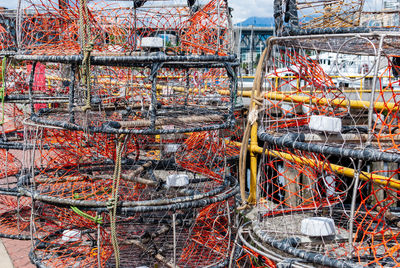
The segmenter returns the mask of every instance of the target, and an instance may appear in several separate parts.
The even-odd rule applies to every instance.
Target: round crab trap
[[[32,261],[37,265],[43,267],[66,266],[93,267],[136,266],[150,266],[159,265],[163,267],[223,267],[227,265],[232,246],[231,214],[232,200],[226,200],[213,203],[198,208],[194,207],[190,209],[155,210],[151,212],[139,212],[125,211],[115,219],[116,227],[112,227],[112,222],[106,212],[83,211],[76,208],[69,209],[51,206],[45,210],[51,211],[51,218],[47,226],[36,228],[37,233],[43,234],[34,243],[30,256]],[[39,212],[39,219],[45,217],[47,213]]]
[[[207,132],[196,132],[190,135],[178,149],[175,155],[175,162],[181,167],[187,170],[209,177],[209,178],[222,180],[225,175],[235,176],[237,173],[237,162],[240,150],[240,145],[235,139],[235,134],[230,131],[211,131]]]
[[[174,266],[193,267],[213,265],[224,266],[231,251],[230,211],[233,201],[225,201],[233,199],[237,192],[236,181],[231,172],[226,160],[212,165],[207,165],[210,170],[206,176],[183,169],[176,164],[174,155],[179,149],[182,135],[159,135],[155,138],[130,135],[118,136],[111,134],[84,132],[50,128],[26,122],[25,139],[34,145],[28,172],[27,182],[21,186],[20,191],[38,201],[44,202],[56,210],[60,209],[87,219],[80,225],[80,220],[75,220],[70,224],[64,224],[70,216],[64,215],[65,219],[53,219],[45,216],[47,210],[41,209],[37,210],[38,223],[35,230],[37,238],[31,254],[31,259],[38,265],[51,267],[55,265],[103,266],[152,264],[159,263],[164,266]],[[161,160],[148,155],[148,151],[155,147],[159,149],[159,156],[165,156]],[[208,141],[208,146],[215,149],[219,144],[219,139]],[[71,244],[64,241],[68,235],[80,237],[78,242],[74,237]],[[209,174],[220,174],[225,176],[212,178]],[[175,246],[169,246],[171,237],[175,240]],[[41,226],[43,219],[49,218],[49,222]],[[176,223],[176,228],[171,228],[171,220]],[[78,247],[73,254],[69,245],[73,248]],[[132,247],[138,255],[132,256]],[[64,212],[51,212],[61,216]],[[202,154],[208,159],[206,152]]]
[[[390,7],[391,3],[381,2],[360,1],[350,0],[330,1],[310,0],[299,2],[295,0],[290,0],[285,2],[277,1],[274,2],[274,13],[276,34],[279,36],[286,35],[306,35],[356,33],[362,33],[376,31],[398,31],[399,25],[394,10],[394,6]]]
[[[20,191],[33,197],[38,200],[68,205],[92,207],[106,207],[109,200],[115,194],[119,192],[121,205],[128,207],[132,206],[151,205],[154,199],[154,204],[161,205],[172,204],[180,200],[187,202],[199,200],[231,192],[232,175],[224,175],[224,177],[208,178],[189,171],[177,166],[173,157],[172,149],[178,150],[176,144],[160,144],[161,138],[159,138],[158,144],[151,140],[147,143],[145,139],[129,135],[117,138],[113,135],[98,133],[93,134],[75,131],[41,128],[35,126],[32,132],[27,131],[26,140],[29,135],[35,145],[30,154],[35,155],[27,158],[33,160],[27,168],[29,171],[22,182]],[[227,161],[222,161],[210,168],[222,170],[227,169]],[[158,148],[158,158],[148,154]],[[169,154],[170,158],[166,158]]]
[[[6,149],[0,149],[0,160],[2,164],[0,171],[0,216],[0,237],[15,239],[30,239],[30,227],[31,199],[23,196],[18,192],[18,179],[21,173],[22,164],[13,153],[18,154],[18,158],[23,152]],[[1,145],[8,145],[6,143]]]
[[[178,0],[159,1],[155,0],[137,1],[129,3],[123,0],[113,1],[89,1],[47,0],[38,2],[30,0],[23,0],[20,7],[21,11],[19,35],[21,50],[43,55],[70,55],[79,54],[82,49],[94,54],[108,54],[119,55],[159,50],[174,53],[197,54],[212,54],[227,55],[232,49],[232,25],[230,21],[230,11],[226,1],[222,0],[213,1],[201,0],[190,1]]]
[[[250,154],[254,168],[255,160],[260,154],[257,178],[252,170],[249,202],[256,202],[253,220],[239,229],[239,236],[245,253],[242,262],[262,258],[255,266],[270,260],[277,266],[292,265],[298,267],[306,267],[318,265],[331,267],[388,266],[397,266],[399,260],[397,254],[397,236],[398,206],[396,196],[399,188],[398,173],[399,153],[397,149],[397,90],[398,86],[397,61],[399,36],[396,31],[397,24],[367,25],[364,19],[378,13],[365,8],[372,4],[362,1],[307,1],[296,5],[296,1],[288,1],[284,8],[277,2],[275,11],[279,37],[271,38],[258,66],[249,117],[253,130],[244,134],[246,140],[251,133]],[[241,177],[243,191],[245,186]]]
[[[113,57],[107,56],[91,57],[90,81],[84,84],[78,78],[78,69],[73,66],[82,63],[82,56],[43,56],[17,55],[13,59],[24,60],[34,60],[29,76],[29,91],[31,120],[39,124],[44,124],[72,130],[122,134],[154,134],[201,131],[233,127],[236,93],[236,59],[232,56],[129,56]],[[37,67],[36,61],[47,61],[46,64],[37,63],[44,68],[45,77],[55,80],[50,74],[54,71],[58,74],[59,79],[50,85],[51,90],[41,91],[39,96],[34,93]],[[46,107],[47,99],[52,99],[50,106]],[[68,64],[58,64],[65,60]],[[53,70],[47,74],[48,68]],[[56,94],[57,98],[51,98]]]
[[[319,265],[334,267],[355,267],[366,266],[393,267],[398,265],[399,261],[397,240],[399,216],[397,202],[398,186],[394,185],[398,180],[398,166],[392,170],[390,166],[384,171],[372,172],[360,171],[360,184],[353,194],[350,190],[348,194],[356,197],[357,203],[354,207],[342,196],[342,201],[330,206],[322,205],[311,209],[301,205],[296,209],[283,205],[278,208],[272,197],[261,198],[257,208],[257,218],[249,225],[242,227],[239,231],[243,243],[256,253],[253,257],[258,254],[273,261],[277,265],[290,262],[299,267]],[[373,183],[377,178],[386,179],[386,185]],[[367,170],[369,166],[361,167]],[[373,164],[380,165],[380,161]],[[296,185],[301,188],[301,183]],[[276,208],[270,210],[271,206]]]
[[[31,118],[35,123],[84,131],[123,134],[154,134],[201,131],[232,127],[234,123],[234,112],[236,96],[237,62],[236,57],[230,54],[231,25],[229,21],[230,14],[226,1],[161,1],[136,1],[130,6],[124,1],[109,1],[72,3],[48,0],[38,3],[27,0],[22,3],[21,28],[24,32],[20,41],[21,51],[12,59],[26,67]],[[61,49],[65,53],[59,54],[60,47],[69,49]]]

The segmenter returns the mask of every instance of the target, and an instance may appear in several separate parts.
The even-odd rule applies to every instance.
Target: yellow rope
[[[249,199],[246,199],[246,194],[245,190],[246,184],[246,161],[248,149],[251,128],[253,124],[257,121],[258,110],[258,103],[254,100],[258,100],[261,90],[262,81],[266,68],[266,61],[269,57],[271,50],[271,45],[269,39],[266,44],[268,44],[261,56],[257,66],[256,73],[251,94],[251,98],[250,109],[246,126],[244,131],[243,136],[242,144],[239,157],[239,172],[240,192],[243,205],[238,209],[244,209],[248,207],[248,204],[254,204],[256,200],[254,198],[256,189],[255,185],[251,185],[250,189],[250,193]]]
[[[111,240],[113,246],[115,258],[116,263],[114,267],[119,268],[120,264],[120,255],[119,248],[116,231],[116,216],[118,201],[118,197],[119,187],[121,175],[121,168],[122,146],[123,142],[126,135],[123,134],[119,136],[116,151],[116,157],[114,173],[113,177],[112,192],[112,197],[108,201],[108,206],[110,218]]]

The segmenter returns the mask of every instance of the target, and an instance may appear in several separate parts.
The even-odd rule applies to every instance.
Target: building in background
[[[400,15],[399,17],[400,9],[400,0],[383,0],[381,7],[380,5],[381,10],[364,11],[360,19],[362,26],[369,27],[375,27],[400,26]]]
[[[236,24],[234,27],[235,42],[234,46],[235,48],[234,50],[237,54],[240,59],[243,74],[247,74],[252,75],[258,62],[259,57],[266,46],[266,42],[268,38],[273,35],[273,29],[274,19],[266,17],[250,17],[244,21]]]
[[[383,0],[383,9],[386,10],[398,10],[400,6],[400,0]]]

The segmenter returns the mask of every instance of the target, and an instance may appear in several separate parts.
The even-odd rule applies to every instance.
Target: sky
[[[247,18],[252,16],[261,17],[273,17],[273,0],[244,0],[246,1],[240,0],[231,0],[227,2],[233,9],[233,22],[235,23],[243,21]]]
[[[18,0],[0,0],[0,7],[12,8],[16,8]]]

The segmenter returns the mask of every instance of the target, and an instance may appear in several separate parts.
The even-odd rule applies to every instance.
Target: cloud
[[[18,0],[0,0],[0,7],[4,7],[12,9],[15,9],[17,6]]]
[[[249,0],[245,1],[241,0],[228,0],[228,4],[234,9],[232,13],[233,17],[233,22],[235,23],[243,21],[249,17],[255,16],[258,17],[273,17],[273,0]]]

